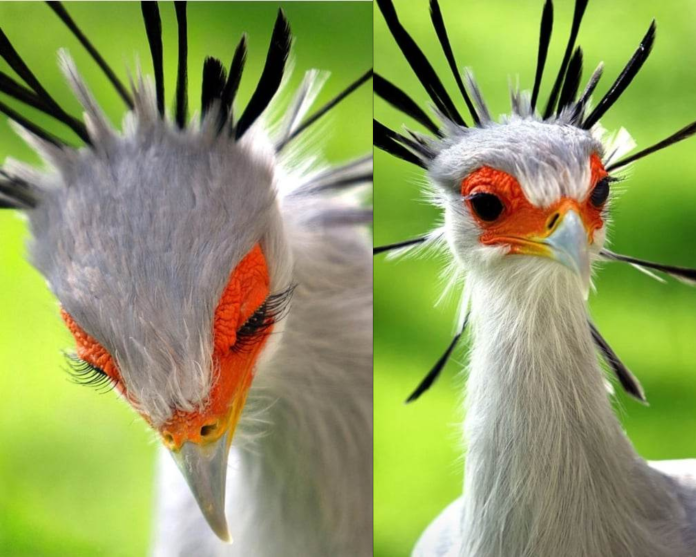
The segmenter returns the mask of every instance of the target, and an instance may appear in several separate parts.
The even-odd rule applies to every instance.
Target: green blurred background
[[[6,210],[0,213],[0,301],[0,395],[0,556],[137,556],[146,554],[151,532],[156,441],[141,419],[111,393],[100,395],[91,389],[74,385],[67,376],[61,350],[71,347],[71,338],[58,317],[57,305],[41,278],[23,258],[26,229],[20,216]],[[283,4],[295,37],[295,70],[290,89],[299,83],[305,69],[317,68],[333,72],[315,106],[327,101],[372,65],[372,8],[369,3],[293,2]],[[0,3],[0,21],[4,31],[43,84],[70,113],[79,115],[79,109],[57,67],[56,49],[67,46],[87,82],[113,122],[119,125],[125,109],[116,93],[73,36],[43,3]],[[202,66],[205,55],[218,56],[227,66],[242,32],[249,34],[249,54],[238,100],[244,107],[259,79],[279,3],[273,2],[255,3],[189,3],[189,93],[191,110],[199,110]],[[126,66],[133,68],[137,58],[147,74],[153,71],[139,3],[71,3],[67,9],[122,79],[127,82]],[[326,119],[320,136],[328,159],[339,161],[363,154],[371,148],[371,91],[364,86]],[[176,76],[176,26],[173,6],[164,2],[160,7],[163,22],[167,97],[172,107]],[[0,160],[9,157],[36,163],[38,158],[10,131],[3,116],[0,132]],[[76,141],[68,130],[23,107],[19,111],[69,141]],[[12,74],[5,63],[0,70]]]
[[[375,264],[375,556],[398,557],[408,555],[423,529],[451,501],[460,495],[462,481],[461,416],[460,409],[466,349],[463,345],[436,385],[416,403],[406,406],[402,403],[441,354],[452,337],[453,302],[433,307],[442,287],[439,275],[443,265],[434,259],[387,262],[382,256]],[[619,393],[617,410],[639,452],[648,459],[696,457],[696,291],[672,280],[663,286],[626,266],[606,265],[595,282],[599,293],[591,295],[591,314],[616,351],[643,382],[651,407],[645,408]],[[658,24],[657,40],[652,56],[627,92],[602,121],[609,130],[625,126],[642,148],[664,138],[696,118],[696,3],[689,0],[663,2],[619,0],[612,2],[590,1],[579,40],[586,56],[585,80],[601,60],[607,65],[597,93],[603,95],[632,54],[654,17]],[[671,263],[696,266],[696,138],[638,162],[614,213],[611,238],[618,252]],[[542,0],[439,0],[459,66],[471,65],[494,114],[509,112],[508,81],[518,77],[523,88],[532,89]],[[382,244],[421,235],[438,221],[439,212],[422,200],[423,172],[378,150],[375,155],[375,244]],[[464,115],[465,108],[431,26],[427,0],[395,0],[400,18],[430,59]],[[430,102],[391,38],[380,12],[375,8],[375,70],[410,93],[423,106]],[[556,22],[541,98],[545,100],[559,66],[572,18],[573,0],[555,0]],[[396,130],[407,120],[381,100],[375,100],[376,118]]]

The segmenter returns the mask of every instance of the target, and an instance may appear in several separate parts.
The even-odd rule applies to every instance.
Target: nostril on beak
[[[174,436],[169,433],[165,433],[164,432],[163,437],[164,442],[167,447],[172,447],[174,444]]]
[[[201,427],[200,433],[201,437],[207,437],[214,434],[217,430],[218,426],[217,422],[211,424],[207,424]]]
[[[557,222],[560,216],[559,212],[555,212],[549,219],[547,223],[547,228],[548,230],[552,230]]]

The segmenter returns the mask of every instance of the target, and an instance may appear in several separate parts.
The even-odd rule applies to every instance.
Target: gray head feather
[[[514,115],[505,118],[499,123],[491,122],[482,128],[461,128],[457,136],[449,136],[440,142],[438,156],[430,163],[429,172],[432,179],[444,188],[445,194],[458,194],[459,183],[471,172],[483,166],[488,166],[505,172],[517,178],[529,202],[541,206],[548,206],[562,196],[583,197],[589,186],[589,157],[594,151],[601,157],[603,153],[602,144],[587,131],[558,121],[549,123],[533,118],[522,118]]]
[[[61,54],[62,67],[86,113],[85,117],[96,148],[76,151],[48,146],[24,130],[23,134],[54,169],[46,174],[15,166],[17,172],[31,173],[31,181],[40,193],[40,204],[28,214],[33,238],[29,248],[32,261],[45,277],[66,311],[113,356],[130,394],[138,401],[139,409],[156,424],[164,422],[174,409],[192,410],[204,403],[211,384],[212,318],[221,294],[235,266],[257,242],[266,250],[273,289],[288,286],[290,261],[282,245],[282,227],[276,199],[276,160],[271,141],[256,126],[239,141],[205,132],[207,121],[216,119],[216,110],[211,110],[201,132],[191,129],[180,131],[159,118],[152,86],[139,76],[139,88],[135,92],[135,109],[122,136],[112,129],[79,76],[71,59],[65,53]]]

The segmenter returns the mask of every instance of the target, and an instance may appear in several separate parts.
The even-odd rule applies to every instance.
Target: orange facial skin
[[[235,268],[216,308],[213,325],[214,348],[212,366],[214,373],[213,384],[204,408],[200,411],[186,412],[177,410],[167,422],[159,428],[164,443],[169,449],[177,450],[187,441],[200,444],[213,442],[235,427],[242,411],[253,376],[254,366],[271,330],[267,328],[257,338],[245,339],[243,348],[235,350],[238,329],[258,310],[268,297],[270,280],[266,260],[257,243]],[[106,372],[127,399],[128,394],[112,358],[102,346],[77,325],[68,313],[62,310],[61,315],[75,338],[78,357]]]
[[[100,369],[105,372],[118,388],[121,386],[121,379],[117,368],[108,352],[93,338],[82,329],[65,310],[61,308],[61,317],[72,334],[76,343],[76,353],[78,357],[91,365]]]
[[[554,228],[558,218],[571,209],[575,210],[581,217],[588,234],[588,243],[592,243],[595,231],[603,227],[602,209],[594,206],[590,200],[590,194],[595,184],[608,175],[597,153],[590,156],[591,186],[585,199],[581,201],[564,197],[549,207],[543,208],[536,207],[529,202],[517,180],[505,172],[485,166],[474,171],[462,181],[461,190],[462,196],[466,197],[476,193],[488,193],[496,195],[505,207],[498,218],[490,222],[480,219],[472,208],[470,200],[466,201],[472,214],[483,231],[480,237],[481,244],[494,245],[505,244],[509,246],[509,253],[530,253],[530,249],[538,251],[540,246],[533,241],[546,237]]]

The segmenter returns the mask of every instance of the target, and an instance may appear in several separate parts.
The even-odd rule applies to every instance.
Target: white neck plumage
[[[228,516],[230,523],[241,534],[234,555],[275,556],[279,555],[319,557],[325,555],[347,557],[368,555],[371,548],[372,460],[371,415],[364,401],[370,398],[370,392],[358,393],[346,372],[334,380],[328,380],[321,374],[311,375],[306,368],[302,375],[287,376],[283,385],[279,385],[285,392],[268,392],[268,400],[273,399],[262,418],[268,425],[261,424],[261,430],[266,429],[256,440],[229,455],[234,461],[228,479]]]
[[[679,550],[663,542],[678,509],[662,477],[652,471],[633,449],[613,413],[596,356],[587,321],[586,307],[575,277],[559,264],[512,257],[493,273],[470,273],[467,277],[473,339],[467,394],[465,431],[468,447],[465,470],[464,504],[461,557],[527,557],[623,555],[642,556],[680,555]]]

